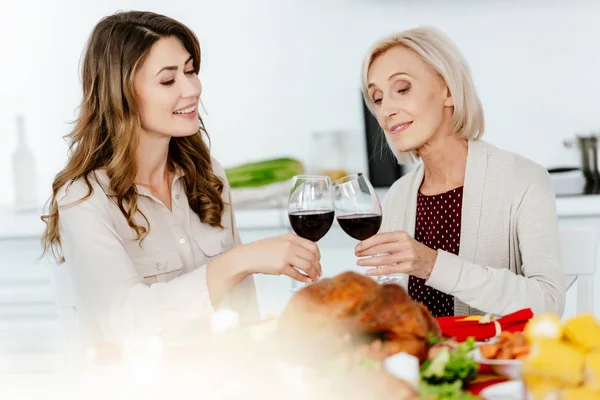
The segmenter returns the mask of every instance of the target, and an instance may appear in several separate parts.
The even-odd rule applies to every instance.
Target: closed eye
[[[174,84],[175,82],[175,80],[173,79],[165,82],[161,82],[161,85],[166,86],[170,86]],[[191,76],[196,75],[196,71],[194,70],[189,70],[191,71],[186,71],[185,74]]]

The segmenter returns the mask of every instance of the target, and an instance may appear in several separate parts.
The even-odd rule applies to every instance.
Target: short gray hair
[[[459,136],[471,140],[477,140],[481,138],[484,132],[484,117],[482,105],[476,91],[470,70],[461,52],[456,46],[446,35],[436,28],[430,27],[419,27],[393,34],[376,42],[372,47],[363,61],[361,81],[361,87],[364,99],[370,111],[375,114],[372,100],[368,95],[368,72],[374,60],[393,47],[400,46],[413,50],[444,80],[453,98],[454,108],[451,124],[451,130]],[[400,164],[419,158],[415,154],[400,154],[390,145],[392,151]]]

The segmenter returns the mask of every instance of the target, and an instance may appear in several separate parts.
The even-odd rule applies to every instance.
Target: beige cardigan
[[[487,313],[505,315],[523,308],[531,308],[534,313],[549,312],[563,313],[565,298],[565,281],[560,257],[555,198],[547,171],[533,162],[515,154],[504,151],[482,141],[469,141],[462,209],[460,248],[458,256],[438,249],[437,259],[427,285],[455,297],[455,315],[467,315]],[[424,174],[424,168],[421,163],[415,170],[399,179],[390,189],[383,202],[383,213],[384,219],[381,232],[404,230],[414,238],[417,196]]]

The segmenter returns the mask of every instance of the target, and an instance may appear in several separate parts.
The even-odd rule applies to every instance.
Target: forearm
[[[562,314],[564,306],[564,289],[561,281],[550,275],[538,274],[527,276],[520,276],[505,268],[496,268],[475,264],[449,253],[440,251],[433,271],[427,282],[428,285],[456,297],[465,303],[484,312],[499,315],[505,315],[523,308],[531,308],[534,313],[551,312]]]
[[[224,253],[208,262],[206,268],[208,291],[213,304],[217,304],[222,300],[224,296],[231,292],[233,288],[252,273],[249,269],[246,264],[241,258],[239,252],[239,246]]]

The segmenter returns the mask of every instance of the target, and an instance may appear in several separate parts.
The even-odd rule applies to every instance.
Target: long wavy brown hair
[[[155,13],[134,11],[118,13],[104,18],[95,27],[87,43],[82,66],[83,97],[79,115],[74,124],[74,128],[66,137],[70,143],[67,166],[54,178],[48,213],[41,218],[47,225],[42,238],[43,253],[50,251],[59,263],[64,261],[59,230],[59,210],[57,202],[57,195],[63,186],[74,180],[84,179],[89,191],[81,201],[89,197],[93,191],[89,176],[95,170],[104,168],[110,180],[110,185],[116,196],[116,203],[129,225],[136,232],[140,245],[150,230],[149,222],[137,207],[138,193],[134,182],[137,172],[135,156],[141,127],[141,121],[134,91],[134,76],[156,42],[163,37],[177,37],[191,55],[196,73],[199,72],[201,56],[198,39],[190,29],[175,20]],[[221,227],[221,219],[225,205],[222,199],[223,182],[213,173],[209,149],[203,137],[209,139],[201,116],[199,132],[191,136],[170,138],[168,162],[170,168],[179,168],[183,173],[183,182],[191,209],[198,214],[202,222]],[[141,226],[135,223],[134,217],[139,211],[147,225]]]

